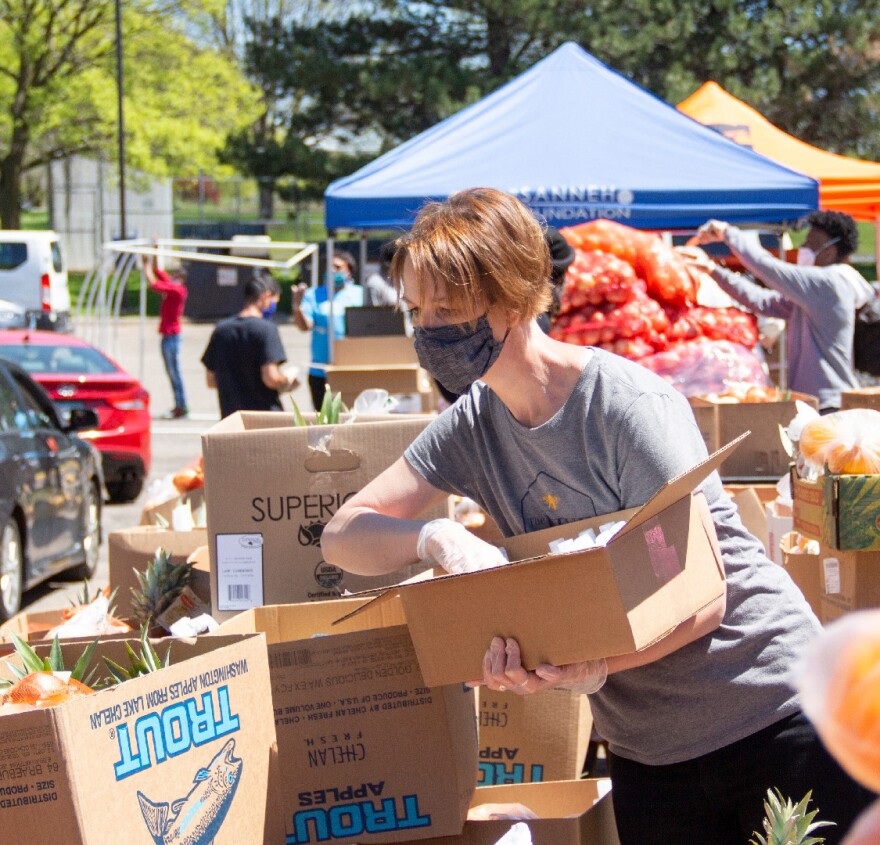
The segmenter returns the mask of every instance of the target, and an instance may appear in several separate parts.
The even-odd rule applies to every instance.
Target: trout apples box
[[[162,655],[171,643],[171,666],[51,708],[0,716],[0,830],[26,845],[152,845],[217,845],[262,842],[270,753],[275,738],[270,699],[270,683],[264,636],[231,636],[184,641],[159,640],[156,647]],[[122,640],[100,642],[93,664],[104,670],[102,655],[128,666]],[[66,665],[73,665],[84,645],[62,644]],[[0,662],[0,673],[9,677],[9,663],[19,659],[10,655]]]
[[[474,692],[459,684],[429,688],[424,682],[400,608],[391,602],[334,626],[334,621],[365,602],[361,599],[256,608],[224,623],[218,632],[262,631],[267,635],[280,775],[270,786],[271,813],[266,825],[279,845],[325,842],[361,844],[405,842],[435,836],[460,833],[477,778],[477,745]]]

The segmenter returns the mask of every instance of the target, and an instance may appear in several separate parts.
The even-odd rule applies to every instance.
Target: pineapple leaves
[[[754,832],[755,839],[750,840],[750,845],[822,845],[824,838],[809,835],[819,828],[833,825],[833,822],[814,821],[819,809],[806,812],[812,793],[808,792],[797,805],[793,805],[791,799],[784,799],[778,789],[770,789],[764,802],[765,816],[763,821],[764,835]]]
[[[139,676],[149,674],[170,665],[170,644],[163,658],[160,656],[148,638],[148,626],[144,625],[141,629],[140,636],[140,655],[136,652],[126,640],[124,646],[130,665],[126,668],[106,656],[102,657],[111,677],[115,683],[121,683]]]
[[[327,384],[321,406],[316,412],[314,425],[334,425],[339,424],[341,415],[349,410],[342,400],[342,392],[333,393]],[[310,424],[299,408],[295,400],[291,398],[294,420],[293,427],[304,427]]]
[[[294,418],[294,427],[304,427],[307,425],[307,421],[299,408],[295,400],[291,396],[291,400]]]
[[[19,679],[32,672],[48,671],[49,667],[45,661],[41,658],[28,643],[18,637],[15,633],[11,633],[11,637],[17,654],[21,660],[24,667],[24,671],[14,666],[10,667]]]
[[[66,671],[59,639],[56,635],[53,639],[48,658],[41,658],[31,646],[16,635],[11,633],[16,653],[21,660],[24,668],[22,669],[14,665],[10,667],[12,671],[19,679],[33,672],[61,672]],[[92,659],[98,644],[97,637],[83,651],[70,674],[72,679],[79,681],[91,687],[97,672],[93,669],[87,676],[86,672]]]

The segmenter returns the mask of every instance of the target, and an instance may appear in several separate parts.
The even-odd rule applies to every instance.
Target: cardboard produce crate
[[[207,544],[207,528],[198,528],[184,532],[142,524],[133,528],[111,531],[108,537],[108,558],[110,587],[117,590],[116,598],[117,614],[126,620],[132,616],[131,590],[139,585],[134,569],[143,571],[159,547],[171,555],[173,563],[184,563],[198,547]],[[208,572],[196,572],[193,589],[205,602],[211,598]]]
[[[430,412],[436,410],[438,395],[430,375],[419,364],[411,338],[404,336],[377,336],[379,337],[346,338],[336,341],[333,350],[333,363],[325,367],[326,377],[331,390],[342,393],[342,401],[351,409],[356,398],[363,391],[372,388],[384,389],[397,398],[408,412]]]
[[[704,495],[691,493],[738,445],[739,439],[665,485],[642,507],[519,535],[504,542],[511,564],[477,572],[439,577],[386,589],[375,601],[401,599],[425,680],[430,686],[481,679],[483,657],[494,635],[518,639],[525,667],[532,670],[541,663],[559,665],[638,651],[648,646],[725,593],[724,571],[713,522]],[[615,520],[627,522],[606,547],[549,556],[549,540],[576,537],[581,531]]]
[[[183,494],[173,496],[163,501],[149,503],[141,510],[140,525],[152,525],[162,527],[167,527],[171,525],[172,513],[177,506],[183,504],[189,504],[194,513],[205,503],[204,488],[199,488]]]
[[[218,633],[260,631],[267,634],[280,776],[271,787],[274,817],[266,827],[277,832],[275,842],[387,843],[460,833],[478,774],[474,692],[459,685],[429,688],[424,682],[400,607],[390,603],[382,608],[374,608],[335,627],[333,622],[364,600],[343,600],[308,604],[255,608],[223,624]]]
[[[824,475],[815,481],[799,478],[793,465],[791,471],[791,484],[794,503],[793,529],[811,538],[818,539],[831,548],[846,551],[880,551],[880,475]]]
[[[727,489],[736,505],[742,521],[747,530],[761,541],[765,548],[765,552],[770,560],[781,565],[783,561],[783,554],[780,545],[781,538],[793,529],[793,519],[790,507],[779,505],[776,500],[777,491],[774,485],[744,486],[740,489]]]
[[[796,532],[790,532],[782,536],[780,544],[782,556],[782,564],[802,593],[818,618],[822,619],[821,603],[824,592],[824,579],[821,553],[811,554],[798,550],[795,545],[796,537]]]
[[[59,706],[0,717],[0,824],[4,841],[41,845],[110,845],[157,842],[213,842],[217,845],[262,842],[270,753],[275,738],[265,637],[237,636],[172,642],[171,666],[91,695],[72,699]],[[127,666],[122,640],[101,642],[96,660],[103,654]],[[67,665],[72,665],[84,646],[62,645]],[[183,838],[185,828],[205,831],[200,839]],[[7,663],[18,658],[7,657],[0,661],[0,673],[9,675]],[[162,654],[171,640],[156,644]]]
[[[846,613],[856,610],[880,607],[880,552],[844,551],[830,549],[823,545],[820,553],[823,590],[819,616],[821,621],[826,624]]]
[[[475,807],[485,803],[500,804],[520,803],[539,815],[539,819],[520,822],[509,820],[467,821],[460,835],[423,841],[422,845],[494,845],[518,822],[528,827],[533,845],[619,845],[610,791],[610,781],[603,779],[587,779],[508,786],[495,786],[477,790],[471,803]]]
[[[211,595],[215,618],[225,620],[239,611],[265,604],[296,603],[337,598],[347,589],[353,592],[394,582],[400,575],[381,577],[354,576],[323,560],[319,534],[340,505],[397,460],[433,417],[396,415],[361,418],[353,424],[295,427],[293,414],[245,412],[231,415],[206,432],[202,438],[207,498],[208,542],[211,558]],[[427,519],[446,515],[445,505],[424,514]],[[421,570],[415,565],[409,575]]]
[[[710,453],[747,431],[751,431],[750,437],[721,466],[719,471],[723,479],[742,480],[778,479],[788,471],[790,459],[782,444],[779,433],[779,426],[787,426],[796,416],[795,400],[801,400],[814,408],[818,407],[817,398],[805,394],[791,393],[791,399],[779,402],[739,403],[714,402],[704,397],[691,397],[690,401],[697,423]]]
[[[536,694],[524,696],[479,687],[477,691],[479,758],[478,787],[523,783],[578,779],[582,773],[592,727],[592,719],[587,696],[564,690],[549,690]]]
[[[844,391],[841,392],[841,410],[848,410],[858,408],[866,408],[880,411],[880,387],[869,387],[860,389]]]

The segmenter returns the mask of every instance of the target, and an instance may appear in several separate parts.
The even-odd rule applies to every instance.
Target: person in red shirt
[[[187,295],[187,287],[156,265],[156,257],[145,257],[143,261],[144,274],[151,288],[161,295],[159,332],[161,336],[161,351],[174,396],[174,407],[166,416],[173,419],[187,417],[189,412],[179,362],[181,343],[181,320]]]

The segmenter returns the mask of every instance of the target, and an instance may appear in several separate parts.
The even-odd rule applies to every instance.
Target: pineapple
[[[127,680],[156,671],[170,665],[170,644],[163,659],[159,655],[148,638],[148,627],[145,623],[141,628],[140,637],[141,647],[139,656],[126,641],[125,648],[131,664],[127,669],[104,655],[103,659],[115,683],[121,683]]]
[[[185,562],[178,564],[173,563],[170,555],[160,546],[144,571],[134,570],[138,581],[139,588],[132,587],[132,597],[133,617],[142,625],[147,625],[161,615],[191,582],[193,577],[192,564]]]
[[[70,698],[93,693],[95,669],[85,675],[97,645],[97,639],[87,646],[70,672],[66,671],[58,637],[54,637],[48,658],[42,658],[24,641],[12,634],[16,652],[22,662],[22,668],[10,663],[10,668],[19,680],[14,683],[4,682],[9,688],[0,698],[0,716],[37,707],[48,707],[63,703]]]
[[[811,799],[811,790],[797,805],[793,805],[791,799],[783,799],[779,789],[767,791],[767,798],[764,803],[766,817],[763,821],[765,836],[755,832],[755,839],[750,840],[750,845],[821,845],[825,839],[810,836],[811,833],[821,827],[833,825],[833,822],[813,821],[819,810],[807,813],[806,809]]]

